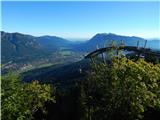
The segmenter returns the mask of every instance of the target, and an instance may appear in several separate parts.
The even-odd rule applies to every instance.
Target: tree
[[[114,120],[112,119],[117,120],[115,119],[122,120],[132,120],[139,119],[143,118],[143,114],[145,110],[146,111],[148,107],[155,108],[159,108],[160,106],[160,94],[159,96],[160,88],[160,64],[153,65],[155,64],[145,62],[143,59],[137,60],[139,61],[134,62],[125,58],[114,58],[111,65],[101,63],[99,64],[94,64],[91,72],[88,77],[88,78],[83,84],[83,103],[85,106],[85,110],[87,115],[89,115],[88,120]]]
[[[40,84],[38,81],[34,81],[31,83],[23,83],[21,80],[20,76],[15,74],[10,73],[6,76],[2,77],[2,94],[1,92],[2,106],[1,108],[2,112],[2,120],[22,120],[27,119],[29,120],[33,118],[33,114],[39,109],[45,111],[44,104],[45,102],[50,101],[55,102],[54,97],[52,94],[53,90],[53,88],[49,85],[44,84]]]

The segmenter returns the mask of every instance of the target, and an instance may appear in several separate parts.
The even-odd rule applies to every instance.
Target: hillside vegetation
[[[92,64],[92,68],[88,74],[86,78],[77,79],[77,81],[73,83],[75,85],[68,88],[64,88],[62,89],[57,86],[57,90],[55,91],[48,85],[41,85],[37,82],[27,83],[22,83],[18,78],[14,76],[2,77],[2,119],[14,120],[19,119],[25,119],[30,120],[32,117],[39,120],[42,119],[51,120],[49,119],[62,120],[126,120],[135,120],[141,119],[148,120],[152,117],[157,117],[160,110],[160,94],[159,96],[160,88],[160,64],[154,64],[146,62],[142,59],[134,62],[134,61],[124,58],[112,58],[112,64],[106,64],[100,63]],[[43,110],[47,110],[44,114]],[[53,97],[50,97],[52,93]],[[43,103],[48,102],[45,104]]]

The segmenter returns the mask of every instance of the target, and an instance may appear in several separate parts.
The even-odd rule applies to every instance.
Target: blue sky
[[[160,3],[158,2],[115,2],[67,2],[63,1],[59,2],[41,2],[37,2],[30,1],[26,2],[2,2],[2,30],[9,32],[19,32],[33,35],[37,36],[44,35],[53,35],[62,37],[67,38],[89,38],[98,33],[114,33],[122,35],[137,36],[147,38],[155,38],[160,37],[160,12],[159,14],[160,8]]]

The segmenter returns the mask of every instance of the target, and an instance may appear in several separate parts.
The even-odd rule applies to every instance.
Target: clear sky
[[[67,38],[89,38],[98,33],[113,33],[122,35],[137,36],[147,38],[160,38],[160,2],[125,2],[81,2],[67,2],[63,1],[59,2],[41,2],[35,2],[31,1],[25,2],[6,2],[2,1],[2,30],[9,32],[19,32],[33,35],[37,36],[44,35],[53,35],[62,37]]]

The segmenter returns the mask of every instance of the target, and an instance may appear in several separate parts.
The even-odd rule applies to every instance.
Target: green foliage
[[[132,120],[139,119],[143,118],[143,114],[147,109],[147,107],[155,108],[160,107],[160,98],[159,94],[160,88],[160,64],[153,65],[153,64],[145,62],[145,61],[141,59],[136,62],[134,62],[125,58],[118,58],[120,59],[115,58],[112,63],[111,65],[100,63],[102,64],[94,64],[91,72],[88,78],[83,84],[81,95],[81,101],[83,106],[85,106],[84,112],[85,110],[86,115],[85,115],[87,120],[111,120],[115,119],[122,120]]]
[[[159,58],[154,55],[148,55],[145,57],[145,61],[155,63],[153,64],[157,64],[160,63],[160,58]]]
[[[31,83],[22,83],[20,76],[13,74],[10,73],[6,76],[2,77],[2,90],[1,88],[2,94],[1,92],[2,105],[1,109],[2,113],[2,120],[22,120],[26,119],[29,120],[33,118],[33,114],[39,109],[45,111],[44,104],[45,102],[50,101],[55,102],[54,97],[51,93],[53,89],[52,88],[50,85],[42,84],[44,85],[39,84],[38,81],[34,81]]]

